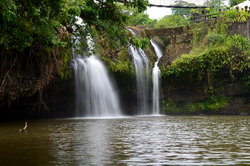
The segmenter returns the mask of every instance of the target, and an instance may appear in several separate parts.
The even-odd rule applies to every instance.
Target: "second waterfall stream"
[[[160,98],[160,78],[161,72],[158,66],[159,61],[163,54],[161,50],[157,44],[152,38],[150,41],[153,47],[154,47],[155,53],[157,57],[157,61],[155,62],[154,67],[152,71],[153,88],[153,94],[152,96],[153,100],[153,104],[152,108],[154,116],[155,115],[159,115],[160,113],[160,106],[159,102]]]
[[[137,109],[135,113],[137,115],[146,115],[150,114],[149,103],[149,78],[148,80],[149,72],[149,60],[146,54],[143,50],[144,49],[138,48],[138,49],[131,45],[129,46],[129,50],[132,56],[135,69],[136,76],[137,94]],[[134,35],[136,35],[137,34],[130,29],[130,32]]]
[[[137,92],[137,115],[159,115],[160,113],[160,106],[159,102],[160,98],[160,78],[161,72],[158,66],[158,63],[163,54],[163,53],[157,43],[152,39],[151,38],[150,42],[154,49],[157,59],[152,70],[152,80],[153,84],[152,99],[152,109],[149,109],[149,104],[151,101],[148,96],[149,92],[149,84],[148,80],[149,76],[149,60],[147,56],[144,51],[140,48],[138,48],[138,49],[131,45],[130,44],[129,49],[133,59],[136,74]],[[131,29],[128,30],[134,35],[136,35],[136,33]]]

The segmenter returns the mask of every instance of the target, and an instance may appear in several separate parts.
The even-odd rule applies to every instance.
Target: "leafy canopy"
[[[121,10],[121,5],[123,5],[127,8],[133,8],[136,12],[141,12],[146,9],[148,2],[147,0],[134,0],[133,2],[125,0],[121,2],[117,0],[48,0],[0,0],[0,44],[4,45],[8,49],[18,50],[20,51],[32,45],[49,45],[47,46],[59,45],[63,46],[63,43],[58,35],[61,30],[66,28],[69,29],[76,23],[76,16],[81,16],[86,24],[86,32],[94,28],[100,32],[106,32],[111,38],[123,39],[119,37],[124,35],[124,24],[127,20],[128,16],[125,10]]]
[[[66,0],[55,0],[57,1],[45,0],[41,1],[35,0],[2,0],[0,3],[0,32],[1,30],[0,39],[0,44],[4,44],[5,47],[11,49],[22,50],[27,47],[34,43],[38,43],[50,45],[57,44],[61,44],[57,38],[57,28],[59,28],[64,19],[62,16],[65,16],[64,12],[68,12],[62,9],[67,5]]]
[[[131,26],[144,25],[148,27],[153,27],[154,25],[157,21],[156,19],[150,19],[148,14],[142,13],[134,13],[134,14],[130,16],[128,24],[129,25]]]

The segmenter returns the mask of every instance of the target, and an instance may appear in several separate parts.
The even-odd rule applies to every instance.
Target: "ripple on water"
[[[0,163],[3,165],[16,165],[21,162],[25,165],[29,166],[38,163],[41,165],[245,165],[250,165],[250,157],[249,153],[250,147],[250,117],[246,116],[150,116],[146,117],[136,117],[97,119],[68,119],[54,120],[32,121],[26,134],[20,134],[11,130],[16,130],[12,124],[5,124],[1,125],[0,150]]]

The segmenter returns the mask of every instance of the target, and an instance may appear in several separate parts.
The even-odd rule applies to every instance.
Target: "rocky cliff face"
[[[49,85],[52,80],[59,78],[59,74],[58,73],[63,64],[62,56],[60,56],[61,50],[57,48],[47,50],[46,48],[40,47],[31,47],[27,49],[22,52],[12,51],[6,49],[2,46],[0,46],[1,57],[0,66],[0,106],[1,110],[0,114],[8,114],[9,117],[17,115],[26,107],[29,108],[38,106],[42,106],[46,109],[46,105],[43,100],[42,94],[44,89]],[[1,120],[4,116],[1,116]],[[14,111],[14,113],[10,112]]]

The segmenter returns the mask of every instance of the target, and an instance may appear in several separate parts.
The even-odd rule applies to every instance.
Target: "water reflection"
[[[54,147],[60,147],[60,149],[54,149],[54,154],[58,161],[63,161],[62,163],[72,164],[72,162],[77,165],[103,165],[101,164],[110,160],[110,154],[112,154],[112,148],[109,143],[112,142],[112,120],[108,119],[104,120],[98,119],[86,119],[84,120],[69,120],[64,122],[63,124],[59,123],[60,132],[55,133],[51,133],[50,139],[53,141],[56,146]]]
[[[21,134],[8,132],[14,125],[0,126],[0,147],[0,161],[2,165],[16,164],[20,163],[20,159],[26,165],[123,165],[237,165],[250,164],[250,157],[249,153],[250,147],[250,117],[246,116],[168,116],[164,117],[137,117],[114,119],[75,119],[40,121],[35,121],[31,123],[27,134]],[[19,147],[19,150],[15,150]]]

